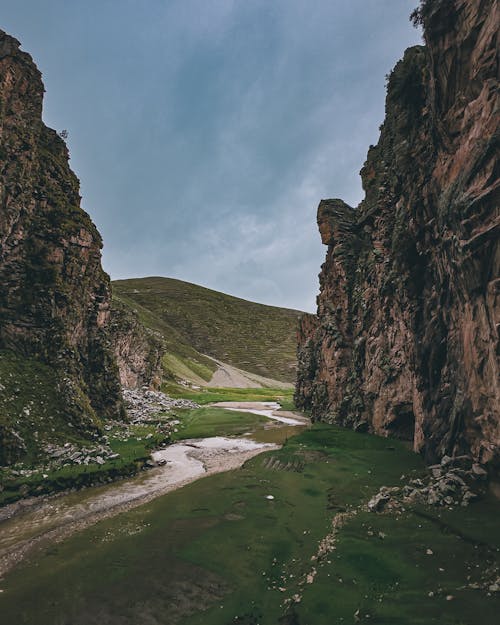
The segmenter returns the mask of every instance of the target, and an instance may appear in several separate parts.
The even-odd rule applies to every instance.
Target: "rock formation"
[[[162,379],[162,358],[166,350],[161,335],[147,328],[140,322],[137,313],[117,299],[113,299],[111,321],[111,334],[114,351],[119,371],[121,386],[130,389],[134,389],[144,386],[154,389],[159,389]]]
[[[101,267],[101,237],[89,217],[80,207],[79,181],[68,166],[68,152],[64,140],[42,122],[42,101],[44,89],[40,73],[29,55],[19,50],[19,42],[0,30],[0,350],[20,357],[26,362],[33,360],[44,363],[56,374],[54,391],[64,402],[65,417],[74,427],[82,429],[96,427],[101,417],[119,416],[123,410],[117,370],[108,332],[111,299],[109,279]],[[0,449],[14,444],[19,432],[13,432],[8,420],[18,416],[9,414],[2,415],[0,426]],[[11,460],[16,456],[15,449],[8,456]]]
[[[366,197],[355,210],[340,200],[323,200],[318,207],[318,222],[323,242],[329,248],[321,273],[317,316],[304,316],[299,332],[299,367],[295,397],[299,407],[310,410],[314,418],[410,440],[430,463],[445,455],[471,453],[477,461],[498,467],[500,432],[500,398],[498,360],[499,289],[498,130],[498,4],[493,0],[425,0],[413,18],[424,26],[425,46],[410,47],[389,76],[385,119],[378,144],[370,147],[361,175]]]

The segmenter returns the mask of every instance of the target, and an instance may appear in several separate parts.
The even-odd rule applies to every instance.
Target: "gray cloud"
[[[266,303],[313,310],[319,269],[325,255],[315,225],[315,210],[320,198],[335,196],[354,204],[362,198],[358,173],[370,143],[375,143],[383,116],[384,77],[406,48],[421,39],[407,18],[417,0],[193,0],[88,0],[84,3],[68,3],[63,0],[23,0],[3,10],[2,27],[19,38],[43,71],[47,91],[44,116],[49,126],[69,129],[72,165],[82,180],[83,204],[99,227],[105,240],[104,263],[113,278],[149,275],[173,276]]]

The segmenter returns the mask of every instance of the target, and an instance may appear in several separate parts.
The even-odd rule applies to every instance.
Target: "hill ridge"
[[[193,286],[201,290],[208,291],[212,293],[225,296],[243,302],[274,309],[291,311],[301,315],[305,312],[298,309],[273,305],[248,299],[209,287],[203,285],[178,278],[174,278],[167,276],[150,275],[152,276],[147,276],[128,278],[121,278],[112,280],[112,284],[117,284],[123,282],[129,282],[135,280],[166,280],[182,284],[189,286]]]
[[[166,353],[163,359],[163,367],[167,377],[188,379],[198,384],[200,378],[208,383],[216,370],[215,359],[251,374],[289,383],[294,381],[296,356],[296,332],[300,311],[255,302],[182,280],[159,276],[142,277],[112,281],[114,301],[131,308],[146,327],[161,334],[165,342]]]

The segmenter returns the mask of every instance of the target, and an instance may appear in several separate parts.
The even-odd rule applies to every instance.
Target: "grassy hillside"
[[[91,410],[86,411],[83,403],[81,413],[82,421],[74,423],[75,413],[70,414],[66,400],[67,390],[60,375],[51,367],[32,358],[20,356],[10,351],[0,349],[0,465],[13,463],[21,459],[28,464],[37,464],[44,455],[41,448],[48,442],[71,442],[76,444],[88,442],[83,435],[94,430],[98,423],[92,421]]]
[[[299,311],[257,304],[189,283],[167,278],[152,277],[136,279],[113,281],[113,297],[136,310],[142,322],[147,326],[160,332],[165,338],[168,352],[164,362],[166,369],[179,377],[193,378],[193,374],[202,381],[209,381],[217,366],[207,355],[251,373],[287,382],[293,382],[295,377],[296,343],[295,332]]]

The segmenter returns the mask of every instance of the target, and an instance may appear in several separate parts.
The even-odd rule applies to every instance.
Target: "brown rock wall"
[[[57,133],[44,125],[41,116],[44,89],[39,71],[28,54],[19,50],[19,42],[0,30],[0,349],[40,360],[54,367],[69,384],[65,384],[68,416],[76,412],[80,420],[92,422],[98,417],[119,416],[122,412],[121,396],[115,360],[112,352],[108,330],[110,315],[110,283],[101,266],[101,237],[89,217],[80,207],[79,183],[68,163],[69,154],[64,141]]]
[[[134,311],[117,300],[113,300],[111,330],[114,353],[118,367],[121,386],[128,389],[134,389],[146,386],[152,389],[159,389],[162,381],[162,358],[166,350],[162,339],[160,335],[144,327]]]
[[[339,200],[322,201],[318,210],[318,224],[328,252],[320,277],[317,321],[304,320],[299,338],[299,368],[296,397],[300,406],[312,409],[312,416],[411,440],[430,461],[446,453],[472,452],[482,462],[497,462],[500,439],[498,353],[499,302],[498,111],[497,4],[491,0],[436,0],[423,2],[419,17],[424,26],[426,45],[408,49],[389,77],[385,119],[378,145],[371,147],[361,174],[366,195],[359,207],[350,210]]]

